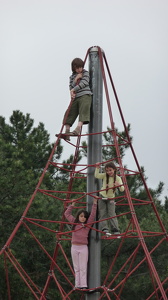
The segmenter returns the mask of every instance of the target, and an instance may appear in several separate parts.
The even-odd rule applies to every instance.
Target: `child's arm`
[[[76,84],[78,81],[79,80],[82,78],[82,75],[83,77],[82,73],[81,73],[77,74],[77,75],[74,80]]]
[[[98,161],[95,165],[97,169],[98,168],[99,169],[101,165],[100,161],[99,163]]]
[[[97,202],[99,198],[97,195],[96,198],[94,198],[92,206],[92,209],[89,217],[87,223],[90,223],[94,221],[96,214],[97,206]]]
[[[82,76],[80,82],[73,87],[74,92],[78,92],[77,91],[82,89],[86,87],[87,85],[89,88],[89,83],[90,79],[89,72],[85,70],[84,72],[83,70]],[[76,77],[75,78],[76,80]]]
[[[71,99],[74,99],[76,95],[76,94],[73,89],[70,91]]]
[[[122,180],[119,176],[117,176],[117,180],[115,182],[115,186],[118,187],[121,192],[125,191],[124,190],[124,186]]]
[[[98,162],[94,165],[96,166],[95,171],[95,175],[94,173],[95,177],[95,178],[102,179],[104,178],[105,173],[99,173],[100,165],[101,165],[100,162]]]
[[[77,74],[73,81],[73,82],[70,87],[70,91],[71,99],[74,99],[76,95],[76,93],[74,89],[74,87],[78,84],[79,84],[80,81],[83,75],[84,74],[80,73],[78,74]]]
[[[74,90],[74,88],[76,85],[76,83],[78,79],[78,76],[77,78],[78,74],[76,77],[73,76],[75,75],[71,75],[69,79],[69,87],[71,99],[75,99],[76,93]]]
[[[99,197],[97,196],[96,195],[93,201],[93,204],[97,204]]]
[[[75,219],[75,217],[71,214],[73,213],[71,213],[73,208],[75,204],[74,200],[71,205],[69,205],[65,212],[64,213],[64,214],[66,218],[69,222],[74,223]]]

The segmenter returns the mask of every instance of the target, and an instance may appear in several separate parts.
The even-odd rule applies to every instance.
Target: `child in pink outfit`
[[[68,206],[67,210],[65,212],[65,216],[69,222],[74,223],[73,227],[72,228],[73,232],[72,233],[72,240],[71,253],[75,275],[75,287],[81,289],[87,288],[87,274],[88,252],[88,236],[90,229],[91,224],[94,220],[96,215],[97,205],[97,198],[99,197],[95,197],[93,202],[92,209],[90,215],[87,211],[82,209],[77,212],[76,219],[71,213],[75,203],[73,200],[72,205]],[[86,225],[89,224],[89,226]]]

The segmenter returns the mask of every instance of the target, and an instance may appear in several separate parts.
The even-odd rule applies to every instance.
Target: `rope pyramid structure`
[[[8,300],[12,299],[10,288],[10,271],[15,272],[29,291],[30,299],[47,300],[64,299],[124,299],[130,288],[130,281],[137,277],[144,289],[147,280],[149,290],[147,300],[151,299],[166,300],[168,293],[168,278],[165,272],[159,273],[158,268],[159,260],[155,259],[167,244],[168,236],[158,212],[154,201],[147,186],[143,171],[138,162],[122,111],[106,57],[101,48],[96,46],[88,49],[85,62],[92,50],[99,64],[106,101],[106,105],[109,117],[109,128],[95,132],[91,123],[89,133],[82,133],[76,137],[72,137],[70,141],[62,139],[63,124],[57,138],[49,158],[36,187],[20,219],[0,253],[4,260],[4,267],[8,293]],[[74,272],[70,255],[70,248],[72,228],[64,216],[64,212],[68,205],[75,199],[75,209],[86,207],[89,209],[94,197],[100,194],[100,182],[95,181],[93,174],[96,162],[96,153],[92,153],[90,161],[83,158],[82,163],[78,159],[82,150],[88,159],[90,143],[95,139],[101,140],[101,151],[106,154],[107,160],[102,161],[102,165],[113,160],[117,165],[118,173],[121,177],[126,191],[115,196],[117,218],[122,229],[119,235],[106,236],[99,228],[99,221],[98,216],[93,224],[89,224],[91,231],[91,239],[88,271],[89,283],[88,289],[82,291],[74,287]],[[19,237],[21,231],[25,232],[25,242],[28,246],[28,254],[34,248],[34,264],[39,256],[46,266],[45,277],[41,282],[40,273],[37,265],[37,274],[31,274],[29,265],[22,265],[19,254],[20,249],[13,249],[15,242]],[[39,195],[43,195],[43,201],[59,203],[59,210],[56,214],[56,220],[51,220],[46,208],[46,218],[42,219],[37,215],[36,219],[31,217],[31,208],[38,200]],[[49,168],[54,168],[56,172],[60,172],[69,178],[67,185],[61,185],[62,189],[45,190],[42,185],[43,180]],[[60,162],[53,159],[59,145],[60,139],[73,155],[72,162]],[[132,196],[131,181],[138,178],[141,182],[145,193],[141,198]],[[129,169],[123,165],[123,148],[130,150],[135,169]],[[140,215],[142,211],[146,218],[153,218],[156,224],[155,228],[147,228],[141,222]],[[113,110],[114,104],[118,113],[122,129],[121,133],[116,129],[114,121]],[[110,250],[110,259],[106,263],[102,256],[100,261],[92,262],[100,251],[107,254]],[[49,249],[48,244],[43,244],[43,236],[48,236],[48,243],[52,243],[53,253]],[[82,190],[88,180],[89,187],[90,181],[94,182],[94,189],[89,188]],[[108,81],[112,91],[113,105],[108,87]],[[93,277],[100,273],[95,284]],[[51,288],[55,291],[54,295],[49,292]],[[137,299],[145,299],[142,297],[137,295]],[[91,64],[91,71],[95,72]],[[69,105],[69,109],[73,101]],[[93,79],[92,88],[94,83]]]

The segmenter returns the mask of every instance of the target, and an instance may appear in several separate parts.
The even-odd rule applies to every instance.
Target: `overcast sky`
[[[147,183],[149,187],[156,188],[160,180],[165,183],[164,195],[168,195],[167,171],[168,135],[168,120],[167,116],[168,110],[168,0],[89,0],[81,1],[73,0],[0,0],[0,87],[1,115],[8,121],[14,110],[19,110],[25,114],[29,112],[36,125],[42,121],[51,136],[51,142],[55,141],[55,133],[60,130],[64,112],[70,100],[68,86],[72,59],[76,57],[84,58],[89,47],[97,45],[101,47],[105,53],[117,92],[126,123],[130,123],[132,128],[133,145],[139,164],[145,168],[148,179]],[[104,131],[109,125],[109,118],[104,110],[103,121]],[[64,141],[64,151],[66,151],[66,145]],[[129,158],[126,162],[129,168]],[[87,126],[82,130],[87,131]]]

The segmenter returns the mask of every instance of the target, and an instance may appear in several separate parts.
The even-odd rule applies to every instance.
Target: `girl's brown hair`
[[[73,59],[73,60],[71,64],[71,68],[73,73],[76,72],[76,68],[78,68],[82,67],[83,68],[84,67],[84,63],[82,59],[78,58],[77,58]]]
[[[84,213],[84,218],[85,216],[86,220],[84,223],[86,224],[90,214],[89,213],[89,212],[83,209],[82,209],[78,210],[78,211],[76,215],[74,223],[79,223],[79,215],[82,213]],[[74,230],[76,225],[75,224],[72,226],[72,230]]]
[[[110,168],[114,169],[114,176],[113,178],[114,182],[113,180],[114,184],[115,187],[116,176],[117,168],[113,162],[109,162],[105,164],[105,171],[106,169],[106,168]],[[108,184],[109,182],[109,176],[106,172],[106,193],[108,193],[109,188]],[[115,193],[115,189],[116,189],[114,186],[113,190]]]

